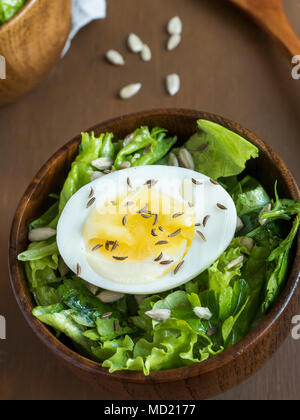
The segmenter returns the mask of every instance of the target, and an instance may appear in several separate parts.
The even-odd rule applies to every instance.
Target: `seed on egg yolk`
[[[94,251],[95,255],[100,254],[103,258],[111,260],[115,257],[127,257],[125,262],[136,262],[150,259],[154,260],[162,252],[171,257],[177,257],[184,250],[181,260],[191,246],[195,233],[195,214],[194,209],[157,190],[146,187],[131,191],[127,194],[116,198],[92,210],[84,226],[84,237],[86,242],[87,250],[90,251],[100,244],[104,245]],[[158,228],[163,226],[163,231]],[[117,246],[112,246],[117,241]]]

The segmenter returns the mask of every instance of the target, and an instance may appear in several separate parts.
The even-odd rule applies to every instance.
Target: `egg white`
[[[96,180],[80,189],[67,203],[60,218],[57,229],[57,242],[61,256],[72,271],[76,272],[78,263],[81,268],[80,277],[92,284],[107,290],[133,294],[150,294],[167,290],[174,288],[194,278],[206,269],[221,255],[231,242],[235,232],[237,219],[236,209],[232,199],[225,189],[218,185],[213,185],[208,177],[200,173],[183,168],[153,165],[151,166],[135,167],[112,173]],[[87,249],[83,233],[83,228],[88,217],[94,206],[102,207],[104,203],[112,201],[126,193],[128,189],[128,177],[133,189],[141,187],[150,179],[157,180],[157,184],[153,187],[183,203],[193,202],[197,222],[202,222],[205,215],[211,215],[206,226],[197,228],[205,235],[205,242],[196,234],[192,244],[184,258],[184,264],[175,276],[174,270],[161,277],[166,268],[153,261],[156,255],[143,261],[134,262],[109,260],[98,254],[93,254]],[[91,188],[93,189],[96,200],[94,204],[87,209]],[[173,260],[180,262],[185,250],[181,248]],[[188,182],[189,187],[185,189],[188,196],[182,197],[182,185]],[[217,207],[217,203],[223,204],[228,210],[222,210]],[[193,178],[203,184],[196,185],[189,182]]]

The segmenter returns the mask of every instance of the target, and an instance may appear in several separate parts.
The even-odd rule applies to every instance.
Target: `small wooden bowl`
[[[71,23],[71,0],[32,0],[28,0],[23,7],[11,20],[0,26],[0,55],[4,57],[6,61],[6,80],[0,80],[0,106],[15,100],[24,94],[35,86],[53,66],[60,56],[70,31]]]
[[[299,311],[297,301],[300,259],[300,234],[294,248],[293,262],[287,283],[278,301],[263,321],[239,343],[221,354],[202,363],[176,369],[154,372],[148,377],[136,372],[119,372],[112,374],[98,364],[80,355],[56,338],[52,331],[32,316],[32,310],[35,305],[25,278],[23,264],[17,261],[17,255],[27,247],[28,226],[30,222],[41,214],[48,206],[48,193],[59,192],[76,152],[81,137],[78,136],[55,153],[36,175],[23,196],[17,209],[12,226],[9,253],[10,277],[17,301],[27,321],[38,336],[56,356],[64,362],[66,366],[80,377],[95,385],[110,392],[113,399],[203,399],[224,392],[252,375],[270,358],[289,333],[292,316]],[[144,125],[165,127],[172,133],[178,135],[182,143],[196,131],[196,119],[203,118],[217,122],[245,137],[260,149],[260,158],[250,161],[247,170],[262,181],[271,195],[273,194],[274,183],[277,178],[279,194],[285,198],[300,199],[299,191],[295,181],[283,162],[274,151],[255,135],[238,124],[227,120],[221,117],[203,112],[176,109],[178,110],[158,110],[129,115],[100,124],[92,129],[96,132],[113,131],[117,138],[122,138],[139,126]]]

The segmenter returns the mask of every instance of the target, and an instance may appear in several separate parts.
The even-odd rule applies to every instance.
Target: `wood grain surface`
[[[129,112],[158,107],[182,107],[200,109],[219,114],[239,122],[253,131],[274,147],[288,165],[299,183],[300,81],[291,79],[291,66],[268,38],[238,10],[221,0],[125,0],[109,0],[108,19],[96,22],[81,31],[68,54],[51,72],[45,81],[16,104],[0,109],[0,164],[1,178],[0,259],[2,268],[0,276],[0,314],[7,319],[7,340],[0,340],[0,399],[115,399],[104,387],[101,393],[75,377],[52,356],[28,327],[17,306],[10,287],[7,271],[7,241],[11,220],[19,198],[34,175],[50,154],[80,131],[103,120]],[[217,398],[222,399],[300,399],[300,368],[298,361],[300,342],[289,337],[270,362],[251,379]],[[175,14],[180,14],[184,23],[183,44],[172,53],[167,53],[164,48],[167,37],[164,24]],[[143,63],[139,57],[126,52],[125,36],[132,31],[137,32],[152,47],[153,59],[151,63]],[[164,76],[177,71],[182,77],[182,89],[175,98],[168,97],[164,90]],[[117,98],[118,89],[129,82],[143,82],[143,88],[139,95],[124,103]],[[124,68],[113,68],[102,58],[107,48],[115,48],[124,53],[127,64]],[[285,7],[291,22],[300,37],[300,0],[285,0]]]

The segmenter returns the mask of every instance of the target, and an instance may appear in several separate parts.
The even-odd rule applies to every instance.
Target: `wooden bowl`
[[[0,80],[0,106],[13,101],[24,94],[35,86],[53,66],[60,56],[70,31],[71,23],[71,0],[29,0],[20,11],[10,20],[6,23],[0,26],[0,55],[4,57],[6,62],[6,80]]]
[[[119,372],[112,374],[98,364],[80,355],[56,338],[52,331],[31,315],[31,311],[35,305],[25,278],[23,264],[17,261],[17,255],[27,247],[28,227],[31,221],[40,215],[48,206],[48,193],[59,192],[76,152],[81,137],[78,136],[55,153],[36,175],[23,196],[17,209],[12,226],[9,253],[10,277],[17,301],[27,321],[38,336],[56,356],[64,362],[66,366],[80,377],[95,385],[110,391],[112,399],[204,399],[225,391],[241,382],[257,371],[272,355],[287,336],[290,330],[292,316],[299,312],[297,301],[300,259],[300,234],[294,249],[293,262],[287,283],[278,301],[260,325],[237,344],[221,354],[202,363],[176,369],[154,372],[148,377],[136,372]],[[248,171],[259,178],[272,196],[274,183],[277,178],[279,194],[287,198],[300,199],[299,191],[295,181],[283,162],[273,150],[255,135],[238,124],[208,113],[188,110],[170,110],[150,111],[126,116],[103,123],[93,128],[97,133],[107,131],[115,132],[116,138],[122,138],[139,126],[144,125],[165,127],[178,136],[182,143],[196,131],[196,119],[203,118],[217,122],[245,137],[260,149],[260,157],[248,164]]]

